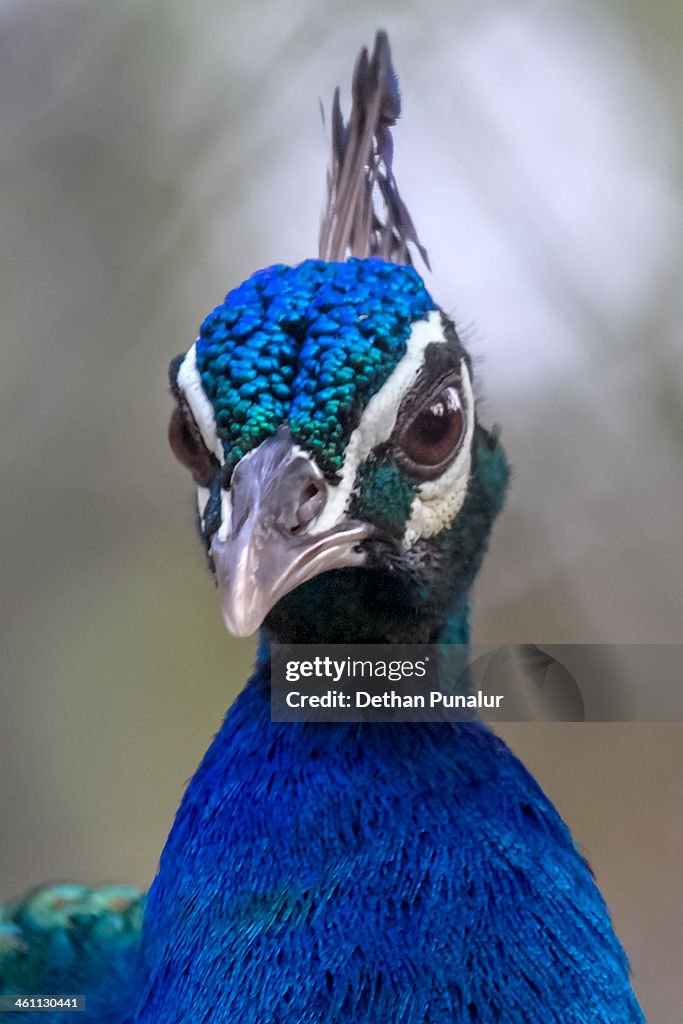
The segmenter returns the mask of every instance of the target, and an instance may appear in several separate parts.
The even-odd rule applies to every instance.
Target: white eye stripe
[[[329,487],[327,503],[318,522],[318,529],[323,530],[330,528],[340,521],[349,505],[358,468],[374,448],[388,441],[395,429],[398,412],[404,397],[415,383],[424,364],[424,354],[428,345],[445,341],[441,311],[436,310],[429,313],[427,318],[414,324],[407,342],[405,354],[378,392],[370,398],[358,425],[352,433],[346,448],[339,485]]]
[[[213,453],[219,461],[220,465],[224,465],[224,453],[222,443],[218,437],[215,416],[212,406],[204,391],[196,360],[196,343],[190,347],[181,364],[176,379],[177,385],[183,394],[192,413],[203,440],[209,452]]]

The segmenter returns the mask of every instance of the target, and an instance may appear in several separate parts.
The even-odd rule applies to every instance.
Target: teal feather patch
[[[314,454],[327,479],[335,480],[342,463],[345,446],[369,398],[376,393],[403,356],[413,323],[437,308],[418,274],[411,267],[392,264],[376,258],[337,263],[309,260],[293,268],[277,265],[258,272],[237,288],[204,320],[196,346],[197,364],[205,392],[213,406],[219,436],[223,442],[227,477],[240,459],[284,424],[288,423],[294,441]]]
[[[359,466],[354,487],[354,499],[350,512],[351,517],[372,523],[390,535],[401,538],[404,532],[406,523],[410,517],[412,505],[418,489],[418,481],[401,471],[397,465],[380,457],[373,456]]]
[[[137,973],[144,897],[138,890],[126,886],[108,885],[95,888],[66,884],[48,886],[33,890],[21,899],[4,905],[0,910],[0,992],[7,995],[39,994],[44,995],[86,995],[86,1012],[78,1014],[78,1024],[122,1022],[130,1011]],[[11,1013],[12,1024],[64,1022],[64,1012],[28,1012]]]

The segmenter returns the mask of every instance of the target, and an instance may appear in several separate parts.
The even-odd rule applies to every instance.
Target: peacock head
[[[478,569],[494,518],[502,505],[508,474],[503,448],[477,423],[471,363],[453,324],[436,305],[412,266],[412,246],[430,266],[394,180],[391,131],[401,106],[386,33],[378,31],[372,53],[361,49],[352,82],[353,105],[348,123],[343,120],[337,89],[332,108],[332,163],[328,178],[328,201],[320,232],[320,258],[292,267],[277,265],[254,274],[206,318],[195,344],[171,365],[171,386],[176,402],[170,425],[171,448],[192,473],[198,490],[198,528],[221,593],[227,629],[244,636],[263,626],[273,637],[291,642],[467,641],[467,594]]]
[[[278,639],[299,642],[466,640],[463,610],[494,519],[502,504],[508,471],[498,438],[478,425],[470,360],[451,321],[438,309],[414,268],[373,258],[335,262],[311,260],[294,267],[275,266],[254,274],[207,317],[194,346],[171,363],[171,388],[176,402],[168,432],[173,452],[190,471],[197,486],[199,531],[220,591],[226,628],[235,635],[249,635],[261,626]]]

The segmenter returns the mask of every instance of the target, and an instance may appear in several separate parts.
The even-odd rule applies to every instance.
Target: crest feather
[[[413,265],[409,244],[414,245],[427,267],[431,270],[427,253],[419,240],[411,216],[399,193],[393,171],[393,142],[391,130],[400,115],[401,102],[397,78],[392,65],[388,37],[384,31],[377,31],[372,56],[364,46],[357,59],[352,80],[352,106],[349,120],[345,123],[341,110],[339,87],[334,92],[331,121],[332,159],[327,178],[327,203],[321,225],[319,244],[320,259],[339,262],[350,256],[360,258],[377,256],[391,262]]]

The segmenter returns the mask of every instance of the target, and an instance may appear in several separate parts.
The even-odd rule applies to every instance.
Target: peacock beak
[[[357,546],[376,532],[370,524],[345,519],[338,525],[321,532],[315,532],[315,525],[327,501],[327,486],[321,472],[306,453],[293,443],[288,431],[282,430],[243,458],[234,470],[222,523],[211,544],[211,552],[222,600],[223,617],[228,631],[237,636],[248,636],[260,627],[268,613],[283,596],[301,584],[330,569],[362,565],[365,558]]]

